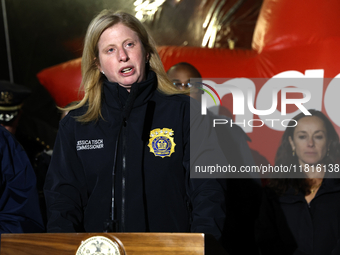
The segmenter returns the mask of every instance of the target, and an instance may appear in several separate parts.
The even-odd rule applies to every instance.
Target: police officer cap
[[[17,117],[25,99],[30,95],[31,91],[27,88],[23,86],[19,85],[6,81],[1,80],[0,83],[0,124],[7,124],[14,120]]]

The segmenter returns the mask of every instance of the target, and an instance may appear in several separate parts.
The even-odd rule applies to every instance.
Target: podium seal
[[[122,246],[119,241],[120,240],[112,240],[106,237],[102,236],[94,236],[82,241],[82,242],[78,249],[76,253],[76,255],[125,255],[125,252]]]

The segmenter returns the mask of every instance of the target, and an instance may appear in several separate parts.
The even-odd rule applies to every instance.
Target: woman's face
[[[319,117],[315,116],[308,116],[300,119],[294,131],[293,137],[289,137],[289,141],[293,150],[298,158],[300,165],[311,164],[309,165],[314,165],[322,162],[322,161],[326,155],[328,149],[327,134],[326,128],[324,123]]]
[[[106,29],[101,35],[98,43],[99,59],[98,67],[105,75],[110,82],[115,82],[130,91],[131,85],[136,82],[140,82],[145,80],[145,70],[146,56],[144,48],[137,34],[129,28],[121,23],[115,25]]]

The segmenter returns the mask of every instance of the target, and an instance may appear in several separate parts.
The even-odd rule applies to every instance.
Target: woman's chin
[[[117,83],[124,88],[127,88],[125,89],[130,90],[131,88],[134,83],[138,83],[138,80],[132,78],[130,79],[124,79],[124,81],[120,82]]]

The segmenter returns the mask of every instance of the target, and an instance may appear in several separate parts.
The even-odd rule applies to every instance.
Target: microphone
[[[115,176],[117,161],[117,153],[120,137],[121,131],[124,125],[125,127],[133,107],[133,105],[138,94],[139,86],[136,82],[131,87],[130,93],[128,97],[122,113],[122,120],[117,137],[115,147],[114,159],[113,163],[112,180],[111,201],[111,209],[110,220],[106,220],[104,223],[104,232],[117,232],[118,228],[118,222],[116,218],[115,211]]]

